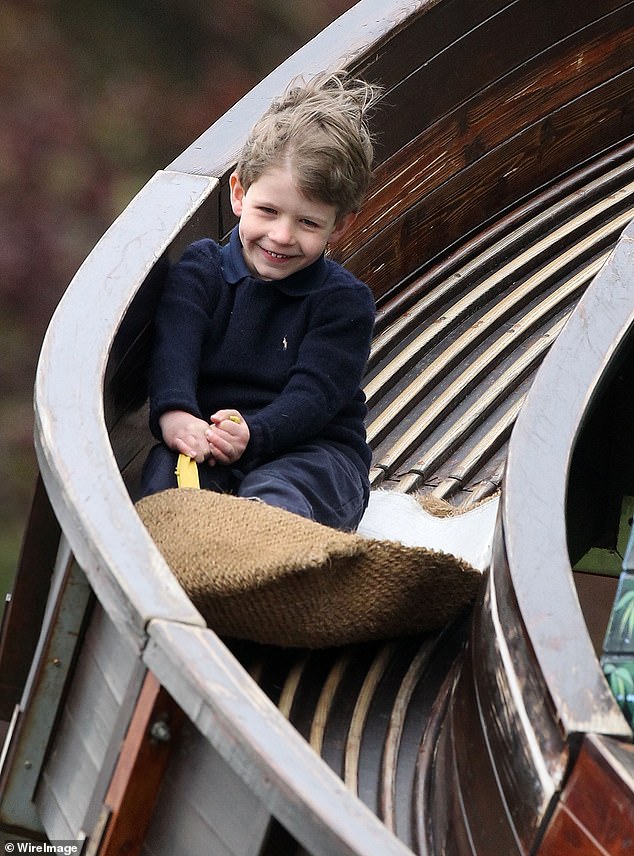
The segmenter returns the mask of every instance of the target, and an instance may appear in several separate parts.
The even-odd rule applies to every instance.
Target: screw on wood
[[[168,723],[163,719],[159,719],[151,724],[149,732],[151,739],[161,743],[169,742],[171,738],[171,732]]]

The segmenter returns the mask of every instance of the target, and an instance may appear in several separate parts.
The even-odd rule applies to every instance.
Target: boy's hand
[[[232,464],[239,460],[245,450],[250,438],[249,429],[244,419],[238,411],[226,409],[218,411],[210,416],[211,426],[208,426],[205,435],[213,460],[222,464]]]
[[[210,425],[203,420],[185,411],[167,411],[160,416],[159,423],[164,441],[169,448],[179,453],[186,455],[200,463],[210,456],[210,449],[206,437],[206,433]]]

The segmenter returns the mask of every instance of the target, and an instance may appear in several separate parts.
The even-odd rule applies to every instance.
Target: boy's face
[[[336,241],[357,216],[352,213],[337,217],[336,206],[307,198],[297,188],[291,168],[284,166],[268,170],[245,191],[237,174],[233,173],[230,180],[232,210],[240,219],[239,230],[245,262],[253,275],[262,280],[280,280],[308,266],[320,257],[329,241]]]

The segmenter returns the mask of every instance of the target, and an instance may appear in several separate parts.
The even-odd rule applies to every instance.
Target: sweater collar
[[[221,263],[224,279],[231,284],[236,284],[245,279],[250,278],[257,282],[264,282],[268,285],[272,285],[284,293],[291,296],[301,296],[319,288],[325,281],[328,275],[328,264],[323,254],[312,264],[281,280],[266,281],[253,277],[244,260],[238,226],[236,226],[231,233],[229,242],[222,247]]]

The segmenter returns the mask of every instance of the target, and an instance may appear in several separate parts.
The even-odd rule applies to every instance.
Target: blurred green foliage
[[[39,346],[56,303],[85,256],[129,200],[156,170],[167,164],[262,77],[337,16],[355,4],[350,0],[248,0],[232,3],[215,0],[0,0],[0,343],[0,437],[5,451],[0,464],[0,597],[10,587],[37,469],[32,448],[32,391]]]

